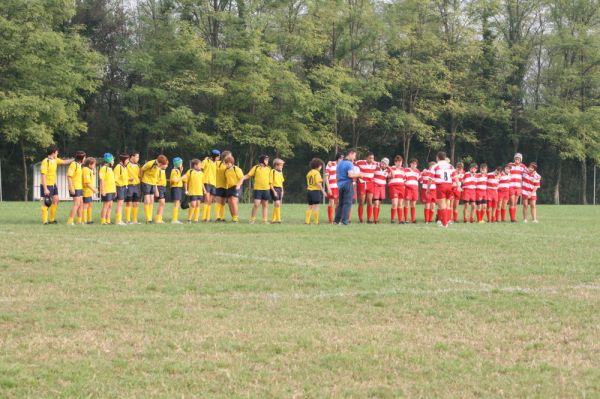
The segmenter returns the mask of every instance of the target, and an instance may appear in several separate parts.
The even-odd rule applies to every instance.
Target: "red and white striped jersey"
[[[434,190],[436,189],[435,180],[435,175],[433,171],[429,169],[424,169],[421,173],[420,178],[420,182],[422,186],[423,189],[427,189],[429,187],[430,190]]]
[[[522,186],[523,175],[527,172],[527,168],[523,163],[517,164],[513,162],[514,163],[509,163],[510,168],[511,182],[511,187],[521,188]]]
[[[360,171],[363,176],[358,181],[365,182],[371,182],[373,179],[375,171],[379,168],[379,165],[376,161],[370,164],[365,160],[360,160],[355,162],[355,166],[359,167]]]
[[[538,173],[534,171],[533,173],[526,172],[523,176],[522,187],[522,194],[525,196],[530,196],[534,194],[541,185],[541,177]]]
[[[486,191],[487,189],[487,173],[477,173],[476,176],[476,181],[477,181],[476,185],[476,189],[480,191]]]
[[[507,174],[503,172],[499,175],[499,179],[498,189],[501,191],[508,191],[510,187],[511,182],[511,178],[510,174]]]
[[[478,181],[476,177],[477,173],[466,172],[462,181],[462,188],[465,190],[475,190],[477,186]]]
[[[462,170],[459,174],[458,170],[455,174],[453,181],[453,186],[456,187],[460,188],[462,186],[462,182],[464,178],[465,174]]]
[[[498,190],[499,176],[492,172],[493,173],[488,173],[487,178],[487,190],[497,191]]]
[[[434,180],[436,185],[447,184],[452,184],[453,182],[454,176],[456,172],[454,167],[449,163],[445,161],[439,161],[434,167],[433,165],[432,171],[434,175]]]
[[[418,184],[420,180],[420,175],[421,175],[418,169],[405,168],[405,185],[408,187],[417,187],[418,189]]]
[[[401,186],[405,184],[405,173],[406,169],[402,166],[398,167],[394,166],[390,168],[390,175],[389,186]]]
[[[329,161],[327,165],[325,170],[325,174],[327,178],[328,184],[330,189],[334,189],[338,188],[337,179],[337,162],[333,161]]]
[[[373,181],[376,186],[385,186],[387,183],[387,178],[389,175],[389,171],[387,168],[382,170],[381,168],[378,168],[374,173]]]

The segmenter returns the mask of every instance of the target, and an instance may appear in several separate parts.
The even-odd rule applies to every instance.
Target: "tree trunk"
[[[583,206],[588,204],[587,199],[587,164],[586,159],[584,159],[581,164],[582,174],[582,202]]]
[[[556,205],[560,205],[560,186],[561,178],[562,166],[562,162],[559,158],[558,162],[558,166],[557,177],[556,182],[554,188],[554,204]]]
[[[25,147],[23,142],[21,141],[22,160],[23,176],[23,189],[24,201],[28,202],[28,175],[27,164],[27,160],[25,152]]]
[[[407,134],[403,134],[403,155],[405,164],[408,165],[409,161],[410,143],[411,139],[411,135]]]

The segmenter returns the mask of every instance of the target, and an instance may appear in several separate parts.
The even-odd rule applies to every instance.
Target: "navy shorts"
[[[126,186],[118,186],[117,189],[116,196],[117,200],[125,200],[128,196],[128,187]]]
[[[51,185],[53,186],[47,186],[48,191],[50,192],[50,196],[57,196],[58,194],[58,190],[56,185]],[[44,190],[42,185],[40,185],[40,195],[42,198],[46,195],[44,195]]]
[[[158,190],[158,196],[155,196],[155,200],[165,199],[166,195],[166,187],[164,186],[157,186]]]
[[[240,194],[240,190],[239,190],[235,187],[233,187],[226,190],[226,197],[228,198],[232,197],[239,198]]]
[[[83,197],[83,203],[92,203],[93,201],[93,197]]]
[[[227,196],[227,189],[223,188],[216,188],[215,196],[216,196],[224,198]]]
[[[144,196],[145,195],[154,195],[155,191],[156,185],[152,185],[145,183],[141,183],[141,190]]]
[[[205,193],[213,195],[216,195],[216,188],[214,185],[208,184],[206,184],[204,185]]]
[[[183,194],[184,192],[182,187],[174,187],[172,188],[171,189],[171,199],[174,201],[181,201],[183,198]]]
[[[76,189],[73,194],[70,193],[71,198],[83,197],[83,190],[81,189]]]
[[[140,198],[140,185],[138,184],[134,184],[136,185],[131,185],[127,186],[127,192],[125,201],[128,202],[139,202]]]
[[[110,202],[114,201],[116,197],[116,193],[107,193],[106,195],[102,195],[101,197],[101,201],[104,202]]]
[[[201,195],[188,195],[188,198],[189,202],[196,201],[203,201],[204,197]]]
[[[282,197],[283,189],[280,187],[274,187],[275,194],[272,195],[273,202],[274,201],[281,201]]]
[[[269,201],[271,200],[271,197],[270,190],[254,190],[254,200]]]
[[[321,191],[316,190],[312,190],[307,192],[307,201],[309,205],[314,205],[321,204],[323,201],[323,195]]]

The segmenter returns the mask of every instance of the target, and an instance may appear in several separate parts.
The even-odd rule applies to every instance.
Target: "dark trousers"
[[[348,182],[339,187],[339,203],[336,212],[335,216],[334,223],[348,224],[352,205],[354,192],[352,182]]]

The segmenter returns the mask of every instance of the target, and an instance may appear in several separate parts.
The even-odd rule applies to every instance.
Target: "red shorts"
[[[529,200],[536,201],[537,199],[537,195],[535,194],[527,195],[529,194],[523,194],[522,197],[523,200]]]
[[[330,191],[331,191],[331,195],[328,195],[328,199],[338,199],[339,197],[339,189],[337,188],[331,188]]]
[[[488,190],[487,193],[488,206],[492,208],[494,208],[497,206],[498,200],[498,192],[495,190]]]
[[[418,187],[416,186],[405,186],[405,192],[404,199],[408,201],[417,201],[419,198]]]
[[[422,188],[421,193],[421,200],[423,204],[436,203],[437,199],[436,189],[433,189],[429,190],[429,194],[427,196],[427,190]]]
[[[466,202],[475,202],[476,200],[476,191],[472,189],[467,189],[463,191],[461,195],[461,199]]]
[[[498,190],[498,201],[508,201],[509,199],[509,190],[507,189],[505,190]]]
[[[522,194],[522,188],[520,187],[510,187],[509,191],[509,195],[512,196],[521,196]]]
[[[453,194],[452,199],[455,200],[460,200],[461,198],[462,191],[461,190],[459,187],[454,186],[453,189]]]
[[[404,199],[405,197],[405,186],[403,185],[391,185],[393,186],[389,186],[389,191],[391,200],[392,199]]]
[[[438,184],[436,187],[436,198],[437,200],[448,199],[452,199],[454,194],[453,193],[453,187],[451,183],[445,183],[443,184]]]
[[[369,194],[374,194],[374,183],[371,181],[367,182],[358,182],[357,185],[357,191],[359,195]]]
[[[386,196],[386,186],[383,186],[373,185],[373,199],[376,200],[385,200]]]
[[[480,190],[476,190],[476,201],[486,201],[487,199],[487,191]]]

